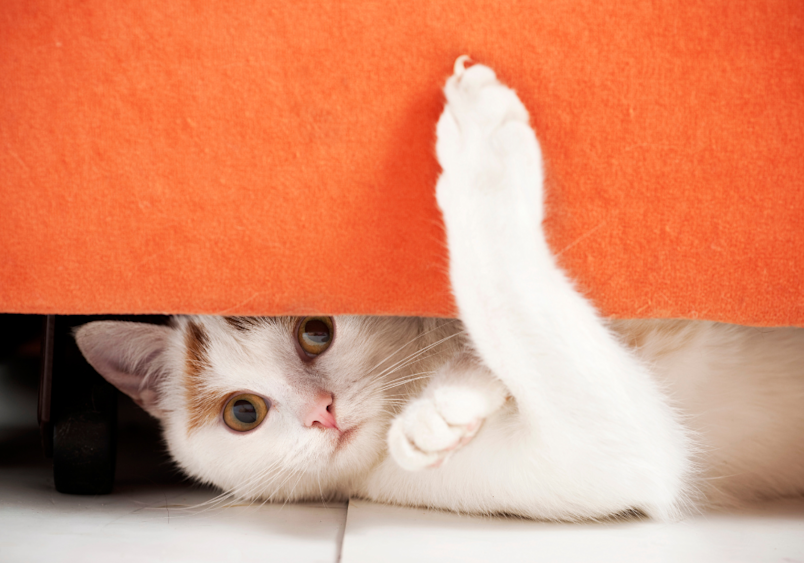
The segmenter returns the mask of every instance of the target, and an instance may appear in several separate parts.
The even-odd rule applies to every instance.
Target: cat
[[[186,474],[241,498],[274,501],[360,497],[380,502],[481,514],[508,514],[537,519],[575,521],[636,512],[661,520],[675,519],[704,505],[731,505],[758,498],[804,492],[804,330],[793,328],[752,328],[699,320],[603,320],[555,263],[542,230],[543,169],[540,149],[526,110],[514,91],[500,83],[492,69],[461,57],[445,86],[446,106],[437,125],[436,153],[443,170],[435,192],[446,226],[452,286],[461,319],[382,317],[246,317],[176,316],[170,326],[95,321],[76,330],[77,342],[90,365],[162,423],[169,452]]]

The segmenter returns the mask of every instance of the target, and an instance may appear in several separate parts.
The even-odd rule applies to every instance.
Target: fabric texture
[[[195,2],[179,0],[80,1],[5,0],[0,21],[0,311],[36,313],[391,314],[453,316],[443,230],[433,194],[439,168],[434,156],[434,128],[443,104],[441,88],[461,53],[490,66],[523,98],[543,147],[548,172],[547,233],[561,264],[604,314],[619,317],[703,318],[759,325],[804,325],[804,1],[716,0],[705,3],[561,0],[534,3],[451,0],[403,2]]]

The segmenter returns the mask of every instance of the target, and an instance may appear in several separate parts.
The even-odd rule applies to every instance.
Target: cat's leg
[[[440,466],[448,457],[472,440],[487,418],[499,409],[510,395],[504,385],[470,353],[460,353],[434,374],[421,396],[411,401],[393,423],[388,435],[389,451],[397,463],[405,469],[414,470]]]
[[[579,294],[557,266],[542,231],[542,195],[543,171],[540,147],[528,123],[528,113],[514,92],[500,83],[492,70],[479,64],[465,69],[461,58],[445,88],[447,104],[438,125],[437,155],[444,171],[437,184],[437,198],[445,221],[450,257],[450,278],[461,318],[481,359],[514,396],[521,420],[531,434],[526,471],[533,475],[542,499],[567,505],[567,517],[594,516],[633,507],[658,517],[672,517],[685,500],[691,470],[689,437],[648,370],[609,332],[591,304]]]

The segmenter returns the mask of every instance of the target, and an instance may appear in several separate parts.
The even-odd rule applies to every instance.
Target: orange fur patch
[[[226,397],[217,392],[208,389],[203,380],[203,371],[209,368],[209,363],[207,357],[208,337],[202,326],[192,321],[187,326],[185,337],[186,355],[184,377],[187,408],[189,414],[188,427],[188,433],[214,420],[221,411]]]
[[[697,322],[684,319],[636,319],[632,320],[614,320],[609,323],[612,330],[620,336],[623,342],[631,348],[637,351],[643,348],[652,337],[661,338],[664,345],[660,349],[655,351],[653,355],[663,355],[674,351],[682,347],[690,341],[696,333]]]

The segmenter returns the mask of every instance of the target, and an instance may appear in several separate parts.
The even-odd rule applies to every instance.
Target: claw
[[[467,55],[460,55],[456,60],[454,64],[454,73],[458,78],[464,73],[467,67],[464,63],[470,63],[472,62],[471,58]]]

